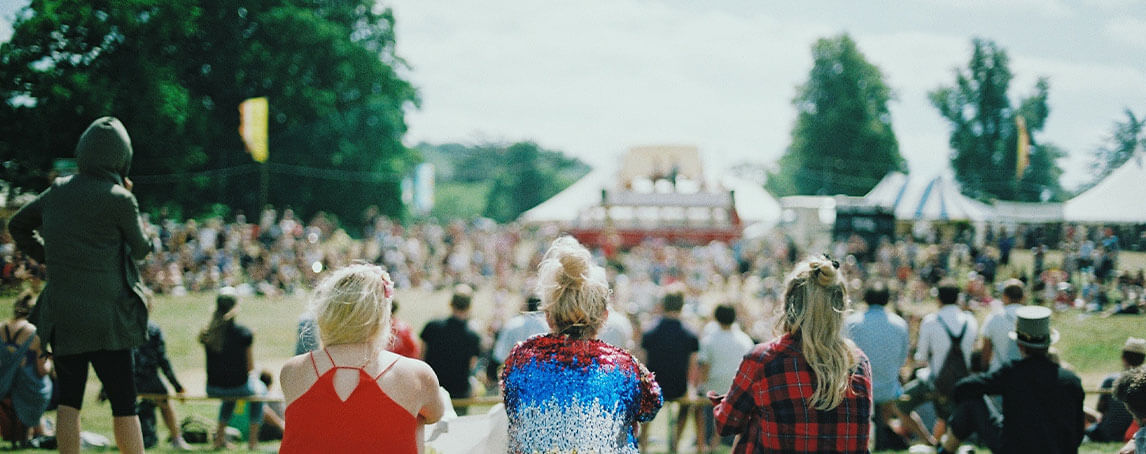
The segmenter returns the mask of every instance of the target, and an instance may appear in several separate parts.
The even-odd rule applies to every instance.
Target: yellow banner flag
[[[247,151],[255,161],[261,163],[266,162],[269,153],[268,146],[268,126],[269,106],[267,97],[248,98],[239,105],[240,119],[239,132]]]
[[[1016,179],[1021,179],[1025,170],[1029,164],[1030,138],[1026,127],[1025,120],[1021,115],[1016,115],[1015,120],[1018,134],[1016,169]]]

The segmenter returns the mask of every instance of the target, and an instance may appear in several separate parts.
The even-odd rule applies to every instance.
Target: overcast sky
[[[710,165],[723,166],[743,161],[772,164],[786,148],[795,115],[791,100],[811,68],[811,46],[817,38],[849,32],[869,61],[880,67],[897,96],[891,107],[895,132],[911,171],[930,176],[947,168],[949,127],[926,99],[926,92],[954,80],[953,68],[967,65],[973,36],[991,39],[1007,50],[1015,77],[1010,90],[1013,101],[1032,91],[1037,76],[1050,77],[1050,118],[1043,134],[1035,139],[1063,146],[1071,155],[1063,160],[1068,188],[1085,180],[1088,158],[1126,107],[1146,116],[1146,2],[1135,0],[932,0],[905,2],[804,1],[800,2],[588,0],[566,1],[506,0],[467,2],[400,0],[391,2],[397,21],[398,50],[411,66],[410,78],[420,89],[423,108],[409,115],[408,143],[530,139],[597,164],[615,158],[632,145],[674,143],[698,145]]]
[[[972,36],[992,39],[1008,52],[1014,77],[1010,91],[1013,102],[1031,91],[1038,76],[1050,77],[1050,116],[1044,132],[1035,138],[1067,149],[1065,185],[1071,187],[1087,179],[1086,162],[1126,107],[1146,116],[1146,2],[1135,0],[1031,0],[807,1],[802,2],[601,0],[488,0],[481,2],[430,0],[389,1],[397,20],[398,53],[411,65],[407,76],[420,90],[422,109],[409,113],[407,143],[535,140],[547,148],[562,150],[596,165],[615,159],[632,145],[687,144],[699,146],[708,165],[722,167],[740,162],[773,163],[786,148],[795,114],[790,102],[811,67],[811,46],[817,38],[849,32],[869,61],[880,67],[897,97],[890,106],[901,151],[913,172],[930,176],[947,168],[949,127],[925,98],[928,91],[954,80],[953,68],[967,64]],[[0,1],[0,16],[10,18],[15,2]],[[0,41],[12,33],[7,19],[0,22]]]

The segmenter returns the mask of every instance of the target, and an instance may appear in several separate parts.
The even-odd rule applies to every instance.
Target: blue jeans
[[[222,387],[207,385],[206,392],[209,397],[244,397],[263,396],[268,390],[255,374],[251,374],[245,384],[233,387]],[[249,421],[253,424],[261,424],[263,417],[263,402],[248,401],[247,408]],[[236,400],[225,400],[221,403],[218,421],[224,423],[229,423],[236,406]]]

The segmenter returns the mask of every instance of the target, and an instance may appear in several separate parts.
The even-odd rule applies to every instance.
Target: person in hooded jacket
[[[57,439],[60,452],[75,453],[80,451],[80,413],[90,363],[102,383],[111,403],[116,444],[121,452],[143,453],[143,441],[135,406],[136,396],[131,349],[146,342],[148,313],[145,304],[146,295],[135,261],[144,259],[151,250],[128,175],[133,152],[129,135],[120,120],[104,116],[94,121],[81,136],[76,148],[78,174],[58,179],[35,199],[21,208],[9,221],[9,231],[19,249],[48,268],[46,284],[30,319],[53,353],[60,391],[57,428]]]

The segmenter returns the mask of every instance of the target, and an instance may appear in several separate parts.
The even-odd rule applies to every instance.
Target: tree
[[[1095,151],[1090,166],[1093,179],[1082,186],[1079,192],[1085,191],[1100,182],[1112,172],[1127,162],[1131,158],[1138,147],[1146,148],[1146,119],[1140,118],[1127,107],[1124,111],[1125,121],[1116,121],[1112,127],[1109,135]]]
[[[508,222],[514,220],[524,212],[556,194],[574,181],[568,178],[567,171],[576,169],[580,165],[579,161],[566,159],[562,154],[543,154],[543,150],[534,142],[521,142],[512,145],[505,149],[502,158],[497,160],[503,167],[496,176],[487,196],[485,215],[499,222]]]
[[[833,194],[864,195],[890,171],[906,169],[905,162],[900,154],[887,105],[893,96],[879,68],[868,62],[848,34],[843,34],[836,37],[820,39],[813,46],[813,65],[807,82],[799,88],[793,103],[799,114],[791,133],[791,144],[779,161],[778,169],[768,174],[767,187],[777,195],[804,194]]]
[[[40,170],[38,179],[30,179],[23,185],[44,187],[46,171],[55,158],[69,157],[79,134],[94,117],[110,114],[120,117],[133,135],[136,154],[132,176],[138,176],[136,192],[144,208],[173,203],[199,214],[215,203],[257,211],[259,170],[246,153],[236,131],[239,121],[237,106],[243,99],[263,95],[270,99],[270,158],[264,169],[270,174],[270,203],[290,206],[305,216],[323,210],[344,216],[358,216],[367,206],[378,205],[386,215],[401,214],[399,183],[415,157],[399,141],[405,132],[404,110],[417,104],[417,93],[397,72],[404,64],[395,52],[392,14],[369,0],[318,2],[306,0],[127,0],[113,3],[72,0],[34,0],[17,16],[12,40],[0,47],[0,111],[0,158]]]
[[[930,100],[952,127],[949,143],[953,151],[949,157],[956,177],[966,195],[982,199],[997,198],[1007,200],[1038,201],[1061,197],[1062,191],[1058,181],[1061,171],[1056,162],[1064,154],[1056,146],[1039,142],[1035,135],[1042,130],[1049,115],[1048,97],[1049,81],[1041,77],[1036,84],[1034,93],[1021,101],[1018,108],[1013,108],[1008,97],[1008,89],[1013,76],[1009,69],[1008,55],[992,41],[975,38],[968,68],[956,68],[954,85],[940,87],[928,94]],[[1030,138],[1029,165],[1019,174],[1017,116],[1022,117]]]
[[[515,144],[487,143],[472,145],[449,143],[437,145],[422,143],[415,147],[423,159],[435,166],[435,204],[431,215],[445,218],[468,218],[484,216],[503,222],[513,221],[523,212],[558,193],[588,173],[590,167],[576,158],[569,157],[561,152],[543,149],[533,142],[520,142]]]

